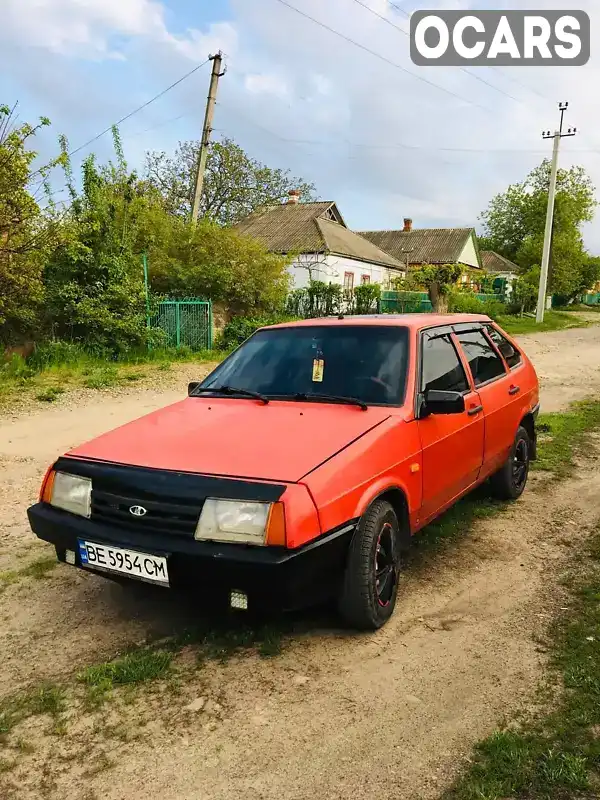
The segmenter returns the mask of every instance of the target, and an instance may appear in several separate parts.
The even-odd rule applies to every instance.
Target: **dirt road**
[[[128,704],[115,703],[96,713],[77,706],[69,709],[59,735],[48,733],[49,718],[30,719],[0,744],[0,761],[17,764],[0,776],[0,796],[59,800],[160,798],[164,800],[222,800],[250,796],[266,800],[364,797],[435,798],[474,743],[532,695],[545,656],[534,638],[549,617],[549,575],[560,569],[574,537],[600,519],[600,465],[594,460],[551,493],[542,492],[536,479],[524,497],[504,514],[480,523],[466,539],[430,557],[405,575],[399,606],[390,624],[378,634],[357,636],[308,621],[279,656],[269,660],[249,655],[184,671],[176,689],[163,684],[143,688]],[[86,666],[109,658],[150,635],[165,636],[182,631],[202,613],[165,592],[139,587],[125,589],[60,565],[43,580],[20,578],[0,592],[0,698],[39,680],[64,681]],[[24,510],[35,498],[44,468],[58,453],[109,428],[181,397],[191,377],[190,367],[178,368],[171,387],[63,396],[53,407],[24,411],[3,420],[0,429],[0,570],[17,570],[50,551],[28,532]],[[543,409],[553,411],[600,389],[600,326],[521,338],[541,374]],[[185,711],[191,700],[200,698],[203,711]],[[180,655],[182,669],[189,653]]]

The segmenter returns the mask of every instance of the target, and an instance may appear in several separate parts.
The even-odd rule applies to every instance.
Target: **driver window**
[[[466,375],[449,334],[443,335],[432,333],[423,335],[422,344],[422,372],[421,385],[423,393],[432,390],[451,391],[463,393],[468,391],[469,387]]]

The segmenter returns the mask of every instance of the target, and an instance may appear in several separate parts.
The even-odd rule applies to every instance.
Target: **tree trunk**
[[[429,286],[428,292],[430,301],[432,305],[432,309],[434,313],[444,314],[448,313],[448,297],[440,292],[439,284],[435,282]]]

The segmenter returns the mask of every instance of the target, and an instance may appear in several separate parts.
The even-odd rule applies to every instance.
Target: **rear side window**
[[[460,343],[464,350],[472,373],[475,385],[477,386],[506,373],[502,361],[485,337],[482,331],[472,331],[457,334]]]
[[[453,344],[448,335],[441,336],[432,333],[423,335],[422,360],[422,391],[432,390],[466,392],[469,388],[465,373]]]
[[[511,369],[521,363],[522,359],[519,352],[497,329],[492,326],[488,326],[487,330],[490,337],[505,359]]]

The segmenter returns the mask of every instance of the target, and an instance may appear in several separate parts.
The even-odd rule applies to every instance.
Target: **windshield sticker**
[[[323,382],[324,372],[324,359],[313,359],[313,365],[312,378],[313,382]]]

